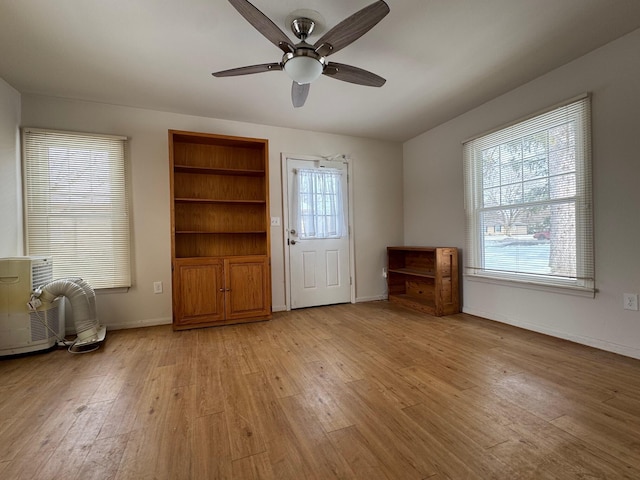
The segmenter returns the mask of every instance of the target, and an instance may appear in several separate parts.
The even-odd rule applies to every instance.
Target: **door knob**
[[[297,244],[296,243],[296,241],[294,240],[290,240],[290,244],[293,245]]]
[[[291,229],[290,232],[292,235],[296,235],[296,231],[295,229]]]

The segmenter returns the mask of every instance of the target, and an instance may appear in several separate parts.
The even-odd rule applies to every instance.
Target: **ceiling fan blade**
[[[244,75],[251,74],[260,73],[270,71],[278,71],[282,70],[281,64],[277,63],[270,63],[266,64],[262,64],[242,67],[230,69],[212,73],[213,76],[218,77],[224,77]]]
[[[362,9],[341,22],[326,33],[313,45],[319,55],[326,56],[332,54],[347,46],[362,36],[372,28],[390,12],[389,6],[383,0],[379,0]]]
[[[292,88],[291,93],[293,106],[296,108],[302,107],[305,103],[306,99],[307,99],[310,88],[310,84],[298,84],[295,80],[292,84]]]
[[[255,28],[272,43],[286,53],[292,52],[295,50],[286,34],[265,15],[247,0],[229,0],[232,6]]]
[[[344,64],[334,62],[330,62],[324,69],[323,74],[336,79],[347,82],[362,85],[376,87],[380,87],[384,85],[386,81],[385,79],[369,71],[356,67]]]

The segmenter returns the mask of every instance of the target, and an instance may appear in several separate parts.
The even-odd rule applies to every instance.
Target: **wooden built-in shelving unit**
[[[171,185],[171,225],[173,284],[174,328],[180,329],[266,319],[271,316],[270,253],[268,188],[268,140],[169,130],[169,142]]]

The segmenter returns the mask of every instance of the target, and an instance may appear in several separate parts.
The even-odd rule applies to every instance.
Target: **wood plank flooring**
[[[0,361],[0,479],[26,479],[195,479],[369,479],[636,479],[640,478],[640,361],[597,350],[463,314],[437,318],[381,302],[309,309],[276,314],[270,322],[175,332],[168,326],[109,332],[104,346],[94,353],[73,355],[64,350]]]

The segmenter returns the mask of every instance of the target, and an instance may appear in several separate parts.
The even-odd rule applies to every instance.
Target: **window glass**
[[[342,190],[341,178],[342,171],[334,169],[320,168],[322,169],[297,169],[297,173],[299,239],[308,239],[339,238],[345,234],[344,224]]]

